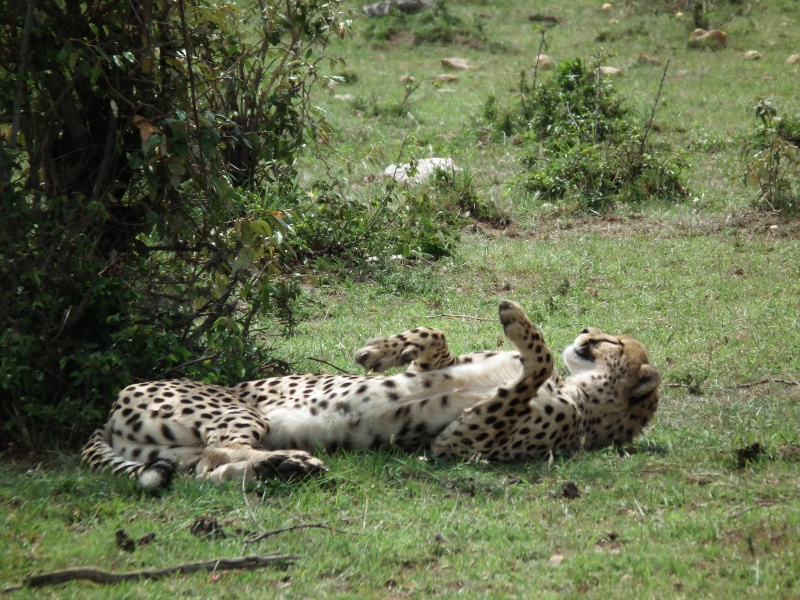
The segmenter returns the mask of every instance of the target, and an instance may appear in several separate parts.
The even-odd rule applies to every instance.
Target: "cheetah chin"
[[[554,367],[553,355],[542,334],[518,304],[504,299],[499,305],[499,323],[517,351],[452,354],[442,332],[424,326],[398,335],[373,339],[355,353],[355,361],[367,370],[368,375],[295,375],[258,380],[225,387],[180,380],[134,384],[119,392],[105,427],[94,432],[81,454],[88,466],[138,477],[144,489],[155,490],[168,485],[173,473],[192,469],[198,476],[214,481],[301,477],[322,474],[328,469],[312,452],[337,449],[379,449],[395,447],[408,451],[428,450],[435,457],[452,460],[474,458],[505,462],[537,459],[559,452],[626,444],[638,436],[656,413],[661,374],[649,361],[644,345],[627,335],[613,336],[596,329],[585,329],[563,353],[570,375],[563,381]],[[381,375],[392,367],[407,367],[401,374]]]

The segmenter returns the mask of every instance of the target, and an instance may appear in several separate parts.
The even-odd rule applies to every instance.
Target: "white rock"
[[[412,165],[408,163],[397,165],[391,165],[386,168],[383,173],[383,178],[391,178],[401,183],[419,183],[424,181],[430,177],[436,170],[443,170],[452,173],[462,170],[457,168],[453,160],[449,158],[427,158],[416,161],[414,172],[412,172]]]
[[[471,68],[467,60],[459,58],[441,58],[441,64],[445,67],[457,70],[467,70]]]

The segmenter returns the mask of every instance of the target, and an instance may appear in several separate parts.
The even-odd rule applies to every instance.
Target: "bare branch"
[[[319,523],[317,524],[302,524],[274,530],[266,531],[258,535],[248,539],[244,542],[246,546],[280,534],[303,529],[324,529],[336,533],[349,533],[342,530],[338,530],[326,524]]]
[[[640,144],[640,156],[644,154],[646,140],[650,131],[661,93],[668,69],[670,61],[667,60],[655,100],[652,107],[651,113],[646,125]]]
[[[156,569],[146,569],[122,573],[109,572],[93,567],[80,567],[32,575],[24,579],[22,585],[5,588],[2,593],[10,593],[28,587],[39,587],[64,583],[79,580],[86,580],[101,584],[111,584],[142,579],[159,579],[177,574],[191,573],[201,571],[211,571],[240,569],[247,570],[263,568],[270,566],[286,566],[293,563],[301,557],[290,555],[252,555],[235,558],[220,558]]]
[[[352,373],[340,368],[333,364],[323,360],[311,357],[306,357],[307,360],[315,361],[328,366],[343,374],[352,375]]]
[[[744,389],[766,384],[777,383],[789,386],[798,387],[800,384],[796,381],[792,381],[781,379],[766,378],[761,380],[757,381],[740,384],[736,386],[737,388]]]
[[[483,318],[474,316],[466,315],[454,314],[450,314],[442,313],[444,314],[429,315],[425,318],[452,318],[472,320],[487,322],[494,321],[493,319]]]

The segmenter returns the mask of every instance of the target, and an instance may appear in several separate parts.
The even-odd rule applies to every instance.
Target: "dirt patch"
[[[794,443],[783,443],[771,450],[761,444],[761,443],[757,442],[735,450],[734,453],[736,469],[744,469],[761,460],[781,460],[789,462],[796,462],[800,461],[800,444]]]
[[[781,459],[788,462],[800,462],[800,444],[792,443],[787,443],[779,446],[775,452],[776,456]]]
[[[724,532],[721,536],[722,541],[728,544],[746,547],[748,552],[751,556],[756,557],[763,553],[771,553],[794,544],[794,536],[787,535],[785,527],[781,529],[774,528],[765,523],[761,523],[751,528],[734,529]]]
[[[556,240],[568,238],[576,233],[581,235],[592,234],[607,237],[638,235],[649,239],[658,238],[662,239],[701,234],[705,235],[739,233],[775,238],[800,239],[800,220],[788,218],[777,212],[749,211],[736,217],[705,215],[701,217],[686,215],[667,220],[658,220],[635,213],[606,215],[597,217],[584,216],[579,214],[554,214],[540,216],[534,225],[526,229],[513,225],[504,230],[492,230],[484,228],[479,232],[489,236],[503,235],[511,237],[528,237],[534,240]]]
[[[207,516],[196,517],[190,528],[190,532],[197,537],[208,538],[215,538],[222,539],[226,537],[226,535],[222,527],[215,518]]]

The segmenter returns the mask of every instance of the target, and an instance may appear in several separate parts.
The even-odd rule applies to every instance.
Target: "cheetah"
[[[105,427],[96,431],[83,449],[82,458],[90,466],[138,477],[143,488],[151,490],[166,486],[173,472],[193,469],[198,476],[216,481],[320,474],[328,469],[313,453],[320,450],[397,448],[407,451],[429,450],[434,457],[450,460],[478,457],[490,461],[507,462],[540,459],[552,453],[627,444],[647,426],[657,409],[661,373],[649,361],[644,345],[627,335],[613,336],[596,329],[585,329],[563,353],[569,376],[563,380],[554,366],[553,355],[542,334],[517,303],[504,299],[499,305],[499,321],[516,351],[485,351],[453,356],[442,332],[424,326],[398,335],[371,340],[355,354],[355,361],[367,370],[367,375],[292,375],[245,382],[227,388],[179,379],[130,385],[119,393]],[[408,367],[396,376],[382,374],[392,367]]]

